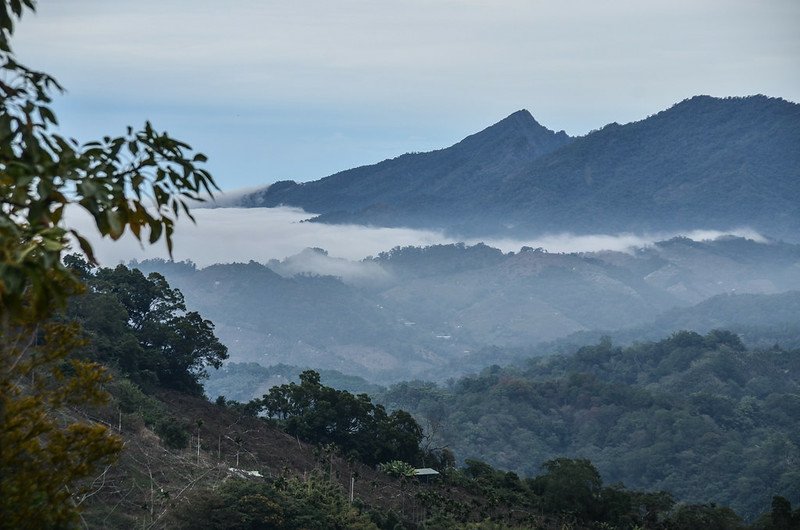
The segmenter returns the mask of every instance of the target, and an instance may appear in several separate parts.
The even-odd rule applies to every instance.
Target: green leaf
[[[75,230],[70,230],[70,232],[77,240],[82,251],[87,258],[92,264],[96,264],[97,262],[95,258],[91,244],[82,236]]]
[[[55,125],[59,124],[53,112],[47,107],[43,106],[39,108],[39,112],[44,122],[48,122],[48,120],[51,124]]]
[[[120,238],[123,232],[125,226],[124,224],[120,212],[115,210],[106,210],[106,217],[108,221],[109,230],[108,235],[115,240]]]
[[[63,250],[64,246],[60,240],[51,239],[49,238],[42,238],[42,245],[46,251],[53,252],[59,252]]]
[[[161,222],[155,220],[150,223],[150,232],[149,243],[154,244],[161,236],[162,230],[162,226]]]

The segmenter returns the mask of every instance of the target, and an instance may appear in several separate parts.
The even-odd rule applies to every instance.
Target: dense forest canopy
[[[630,487],[670,491],[676,498],[688,501],[705,499],[728,505],[749,518],[758,516],[776,493],[791,498],[800,497],[800,476],[794,463],[800,459],[800,440],[795,422],[800,415],[800,351],[779,349],[748,350],[734,333],[714,330],[706,335],[682,331],[665,340],[626,347],[614,346],[608,339],[580,349],[573,355],[538,358],[519,368],[489,367],[477,376],[462,378],[445,387],[419,381],[393,385],[379,400],[390,407],[402,407],[436,430],[435,436],[462,458],[480,457],[495,465],[526,475],[538,473],[542,462],[563,455],[591,459],[608,482],[622,481]]]
[[[435,484],[416,493],[416,501],[425,507],[425,525],[447,528],[463,526],[478,511],[485,522],[499,523],[505,527],[548,527],[553,524],[576,524],[581,528],[650,528],[673,529],[712,528],[724,529],[745,528],[741,517],[731,509],[717,503],[677,502],[673,492],[627,490],[619,479],[607,486],[607,479],[589,459],[557,457],[538,462],[538,472],[520,475],[499,469],[479,459],[469,458],[458,468],[453,454],[448,448],[429,449],[439,434],[446,407],[438,403],[439,420],[425,416],[429,432],[423,437],[423,430],[409,414],[399,409],[387,416],[382,406],[372,404],[367,394],[356,395],[322,385],[316,371],[301,372],[299,382],[274,387],[262,398],[243,404],[219,398],[216,404],[251,417],[264,410],[267,419],[294,436],[329,447],[334,446],[348,458],[372,464],[393,457],[379,466],[384,473],[405,482],[414,476],[414,467],[407,462],[433,466],[440,471]],[[642,403],[653,404],[653,398],[644,392],[581,384],[581,377],[573,376],[583,394],[572,392],[574,380],[564,386],[544,379],[549,397],[560,401],[591,400],[595,409],[610,399],[618,403],[639,400],[628,407],[634,409]],[[746,515],[756,520],[756,528],[774,529],[800,522],[800,510],[792,511],[790,502],[782,495],[764,495],[751,505],[758,510]],[[651,349],[696,348],[727,352],[744,350],[736,335],[719,330],[704,337],[693,333],[678,333],[667,341],[649,345]],[[197,509],[204,517],[217,519],[237,509],[237,499],[226,492],[235,485],[199,497],[208,507],[196,504],[176,514],[182,521],[197,521]],[[488,392],[487,406],[503,407],[500,415],[514,414],[508,402],[497,401],[494,390],[472,380],[462,380],[454,386],[457,396],[472,405],[477,400],[465,393],[464,388]],[[403,384],[388,391],[387,397],[402,395],[425,403],[430,413],[430,393],[437,393],[434,384],[421,387]],[[272,498],[280,498],[286,482],[247,487]],[[383,528],[397,524],[393,520],[371,512],[372,522]],[[276,517],[284,514],[272,504],[263,504],[263,516]],[[579,355],[613,348],[607,341],[599,346],[585,348]],[[464,503],[463,493],[480,496],[469,506]],[[737,485],[756,479],[752,476],[738,476]],[[504,380],[499,367],[487,372]],[[502,439],[510,434],[499,429],[492,434]],[[773,489],[786,488],[785,476]],[[659,399],[664,405],[669,397],[663,394]],[[683,413],[697,414],[697,407]],[[682,403],[673,403],[680,410]]]
[[[90,358],[116,368],[122,374],[140,385],[172,388],[200,395],[202,391],[202,380],[208,376],[207,367],[219,368],[228,356],[227,349],[214,334],[214,324],[195,311],[187,311],[183,295],[179,290],[171,287],[163,276],[153,272],[145,276],[141,271],[120,265],[114,268],[93,268],[77,256],[67,256],[67,262],[88,287],[87,292],[70,300],[67,316],[80,322],[84,330],[92,337]]]

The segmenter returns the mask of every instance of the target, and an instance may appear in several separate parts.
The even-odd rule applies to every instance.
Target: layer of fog
[[[359,263],[364,257],[373,256],[398,246],[423,246],[461,242],[438,231],[401,228],[385,228],[354,225],[331,225],[303,222],[314,215],[295,208],[218,208],[195,210],[196,224],[185,218],[179,219],[175,231],[173,260],[190,260],[202,267],[216,263],[282,261],[282,274],[306,273],[335,275],[347,279],[380,279],[382,272],[371,263]],[[522,246],[545,249],[550,252],[589,252],[605,250],[625,252],[679,235],[673,233],[627,234],[587,235],[558,234],[526,239],[467,239],[462,242],[471,245],[481,242],[506,252],[519,251]],[[106,266],[154,258],[168,259],[169,255],[163,242],[153,245],[141,244],[128,233],[117,241],[98,238],[91,219],[81,212],[73,211],[68,213],[69,223],[85,235],[93,243],[98,261]],[[706,240],[728,235],[735,235],[763,242],[764,238],[755,231],[743,228],[729,231],[699,230],[681,234],[695,240]],[[328,253],[308,252],[296,256],[308,248],[324,249]]]
[[[211,264],[254,261],[265,263],[273,259],[279,260],[298,253],[307,248],[317,247],[327,250],[331,256],[351,260],[358,260],[396,246],[429,245],[450,241],[439,232],[396,228],[371,228],[353,225],[337,226],[303,222],[314,215],[295,208],[218,208],[214,209],[194,209],[196,225],[184,217],[179,220],[175,228],[173,260],[190,260],[203,267]],[[91,220],[83,212],[68,212],[69,222],[76,227],[93,243],[98,260],[105,265],[155,258],[169,259],[164,242],[153,245],[141,244],[128,233],[116,242],[92,236],[97,232]]]
[[[368,284],[381,285],[392,279],[391,275],[376,262],[366,262],[330,257],[325,249],[315,248],[307,248],[299,253],[288,257],[283,260],[270,260],[268,265],[272,270],[285,277],[290,277],[300,274],[326,275],[337,277],[348,283],[363,285]]]

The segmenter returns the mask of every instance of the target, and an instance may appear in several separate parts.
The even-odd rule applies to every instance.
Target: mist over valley
[[[201,268],[191,264],[149,260],[133,264],[145,272],[158,271],[183,292],[190,306],[209,316],[236,362],[250,361],[268,365],[286,363],[333,369],[381,382],[414,378],[445,379],[508,359],[490,347],[511,348],[522,357],[521,348],[601,329],[607,333],[653,324],[667,312],[679,313],[716,296],[723,306],[746,294],[774,295],[800,290],[800,245],[757,241],[728,236],[704,242],[680,237],[623,252],[552,253],[528,247],[508,254],[484,244],[472,245],[457,244],[397,248],[357,262],[331,257],[322,249],[307,249],[286,259],[260,263],[219,264]],[[717,319],[717,327],[756,324],[745,312]],[[797,313],[776,312],[772,324],[796,323]],[[664,335],[681,328],[666,324],[659,330]],[[775,297],[776,310],[786,301]]]
[[[197,228],[183,220],[177,233],[176,263],[151,260],[160,250],[122,245],[97,245],[100,259],[134,262],[144,270],[161,272],[183,291],[191,305],[210,315],[235,360],[270,365],[288,363],[336,370],[381,382],[413,378],[444,379],[527,354],[545,342],[606,333],[636,341],[635,330],[651,338],[677,331],[680,311],[701,311],[703,301],[724,295],[714,309],[748,294],[771,296],[800,289],[800,263],[797,240],[800,157],[792,145],[800,145],[800,104],[769,97],[719,98],[698,95],[635,123],[609,125],[577,139],[541,126],[527,111],[519,111],[454,145],[438,151],[408,154],[306,183],[285,182],[223,195],[218,204],[196,210]],[[770,323],[741,314],[698,319],[725,327],[792,323],[794,313]]]
[[[298,530],[303,529],[789,530],[800,528],[800,6],[796,0],[491,2],[403,1],[209,2],[0,0],[0,529]]]
[[[232,192],[194,210],[197,224],[179,220],[174,255],[124,239],[112,245],[96,241],[97,254],[105,263],[126,262],[146,273],[159,273],[184,295],[187,307],[210,320],[230,359],[204,383],[207,397],[250,411],[282,393],[308,388],[311,373],[333,392],[367,394],[393,412],[409,411],[424,429],[428,446],[453,448],[469,471],[484,480],[490,464],[529,477],[557,457],[589,458],[604,478],[648,490],[667,490],[684,503],[710,499],[753,521],[771,500],[765,491],[800,492],[795,474],[768,462],[800,458],[794,426],[800,341],[800,157],[800,105],[764,96],[720,99],[703,96],[688,99],[636,123],[610,125],[576,138],[544,128],[526,111],[520,111],[446,149],[425,153],[412,153],[304,183],[289,181]]]

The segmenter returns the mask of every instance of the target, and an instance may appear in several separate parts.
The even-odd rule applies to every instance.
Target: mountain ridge
[[[405,208],[413,211],[439,203],[453,202],[437,197],[436,193],[452,192],[453,188],[468,182],[475,184],[487,176],[493,176],[492,166],[483,161],[491,158],[496,164],[506,160],[532,160],[552,151],[573,140],[563,131],[554,132],[539,124],[527,110],[519,110],[500,121],[474,134],[447,148],[421,153],[408,153],[374,164],[346,170],[313,182],[279,181],[262,190],[247,194],[240,199],[239,205],[249,207],[290,205],[302,207],[307,210],[336,216],[348,213],[356,209],[378,211]],[[329,203],[350,205],[348,211],[331,207]],[[423,190],[415,194],[408,194],[409,190]]]
[[[533,235],[556,232],[595,233],[600,232],[686,230],[702,228],[726,230],[747,226],[773,237],[797,240],[800,226],[800,156],[800,104],[760,95],[731,98],[694,96],[646,118],[622,125],[614,123],[576,138],[542,127],[528,111],[521,110],[447,148],[425,153],[411,153],[373,165],[350,169],[313,182],[282,181],[242,197],[239,206],[296,206],[319,215],[315,221],[442,229],[456,235]]]

